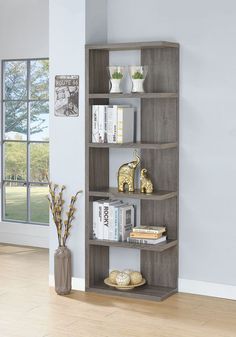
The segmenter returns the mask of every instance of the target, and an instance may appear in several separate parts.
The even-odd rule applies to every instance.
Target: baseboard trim
[[[179,292],[188,293],[207,296],[214,297],[223,298],[232,300],[236,300],[236,286],[228,285],[224,284],[212,283],[200,281],[184,279],[179,279],[179,285],[178,290]]]
[[[82,278],[78,278],[72,277],[72,289],[74,290],[85,291],[85,280]],[[54,279],[54,275],[52,274],[50,274],[49,277],[49,285],[50,287],[54,287],[55,283]]]

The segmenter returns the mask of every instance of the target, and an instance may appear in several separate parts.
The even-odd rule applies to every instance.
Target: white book
[[[103,202],[103,238],[104,240],[108,240],[109,224],[109,201],[105,202]]]
[[[105,137],[105,112],[106,106],[104,105],[99,105],[98,107],[99,111],[98,126],[99,137],[98,142],[100,143],[104,143]]]
[[[93,105],[92,108],[92,142],[97,143],[99,142],[99,110],[99,106],[97,105]]]
[[[119,208],[119,241],[127,241],[127,239],[134,226],[134,206],[132,205],[123,205],[123,206]]]
[[[98,224],[97,227],[97,232],[98,238],[99,240],[103,240],[103,229],[104,225],[103,210],[104,201],[103,200],[99,200],[101,201],[98,201],[98,210],[97,219],[98,217],[97,224]]]
[[[99,235],[98,234],[98,207],[99,203],[98,201],[94,201],[93,204],[93,239],[98,239]]]
[[[113,201],[115,202],[111,202],[109,206],[109,228],[108,239],[112,241],[116,241],[118,240],[118,233],[117,235],[116,237],[115,225],[115,208],[118,206],[123,205],[123,202],[121,201]],[[118,232],[118,230],[117,228],[117,234]]]
[[[108,143],[116,143],[117,141],[117,109],[114,109],[114,107],[107,107],[107,135]]]
[[[117,112],[117,123],[118,127],[117,132],[117,143],[122,143],[133,142],[134,140],[134,108],[126,107],[119,107],[118,105]]]
[[[119,241],[119,212],[120,208],[125,204],[121,204],[119,205],[114,207],[114,241]]]
[[[132,238],[128,237],[127,241],[131,243],[144,244],[152,244],[152,245],[161,243],[166,241],[167,237],[165,236],[162,237],[157,239],[144,239]]]

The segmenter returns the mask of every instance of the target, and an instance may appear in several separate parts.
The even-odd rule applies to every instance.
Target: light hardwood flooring
[[[70,296],[62,297],[55,294],[54,290],[48,288],[48,254],[47,250],[4,245],[0,245],[0,337],[236,337],[236,302],[232,301],[184,294],[177,294],[161,303],[104,296],[79,292],[73,292]]]

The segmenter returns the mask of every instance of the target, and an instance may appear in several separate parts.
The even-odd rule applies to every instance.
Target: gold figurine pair
[[[119,169],[118,172],[118,191],[120,192],[124,192],[128,186],[128,192],[134,192],[134,185],[135,171],[137,167],[140,163],[140,157],[138,156],[136,151],[135,150],[135,155],[136,159],[135,160],[128,163],[123,164]],[[149,176],[147,169],[143,168],[141,171],[140,180],[140,189],[141,193],[145,193],[150,194],[153,192],[153,184]]]

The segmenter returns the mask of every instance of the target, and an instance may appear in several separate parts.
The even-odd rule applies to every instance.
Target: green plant
[[[120,72],[117,71],[112,74],[112,79],[122,79],[123,78],[123,74]]]
[[[142,73],[138,71],[136,71],[132,76],[133,79],[144,79],[144,77]]]

